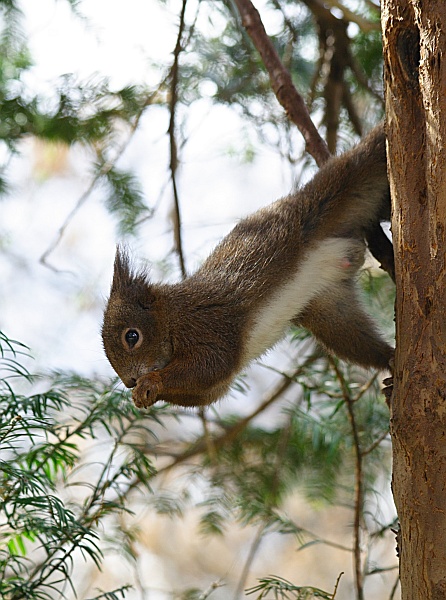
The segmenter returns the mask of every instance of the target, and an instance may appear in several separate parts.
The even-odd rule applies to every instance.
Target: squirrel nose
[[[135,378],[132,377],[125,380],[123,380],[124,384],[127,388],[132,388],[136,386],[136,382],[137,383]]]

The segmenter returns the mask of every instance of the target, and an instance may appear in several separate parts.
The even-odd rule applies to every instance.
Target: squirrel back
[[[134,272],[125,251],[118,248],[110,297],[105,311],[102,332],[105,351],[113,367],[128,387],[134,387],[133,398],[137,406],[151,406],[157,399],[188,406],[208,404],[225,394],[238,371],[275,344],[286,332],[292,322],[307,326],[325,346],[343,358],[368,367],[386,368],[394,350],[380,337],[374,324],[364,312],[356,296],[355,276],[364,259],[364,236],[388,213],[389,195],[386,166],[384,127],[378,126],[354,149],[329,161],[303,188],[243,219],[219,244],[199,269],[184,281],[172,285],[152,283],[146,272]]]

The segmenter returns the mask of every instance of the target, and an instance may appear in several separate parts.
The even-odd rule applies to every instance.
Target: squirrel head
[[[112,366],[127,387],[134,387],[138,378],[147,373],[165,367],[171,359],[172,349],[163,299],[159,297],[157,286],[150,283],[147,271],[135,272],[131,267],[128,255],[123,249],[118,247],[115,258],[113,279],[109,299],[104,314],[102,330],[102,337],[105,352]]]

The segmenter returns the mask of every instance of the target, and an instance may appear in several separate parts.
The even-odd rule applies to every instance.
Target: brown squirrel
[[[355,276],[364,259],[364,238],[379,221],[389,217],[390,206],[384,128],[380,124],[358,146],[341,156],[333,158],[301,189],[243,219],[219,244],[199,269],[183,281],[173,284],[153,284],[146,271],[134,272],[125,250],[118,248],[115,260],[113,282],[103,321],[102,334],[106,355],[125,385],[133,388],[133,399],[137,407],[148,407],[159,400],[185,406],[208,405],[224,395],[238,372],[281,339],[291,324],[301,325],[309,329],[326,348],[342,358],[367,367],[388,368],[394,350],[383,339],[357,299]]]

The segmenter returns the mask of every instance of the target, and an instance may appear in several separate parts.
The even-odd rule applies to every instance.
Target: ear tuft
[[[130,257],[127,248],[122,245],[118,245],[116,252],[114,264],[114,271],[111,292],[120,293],[128,291],[130,287],[134,292],[138,289],[146,289],[150,284],[148,271],[144,269],[137,272],[132,265]]]

